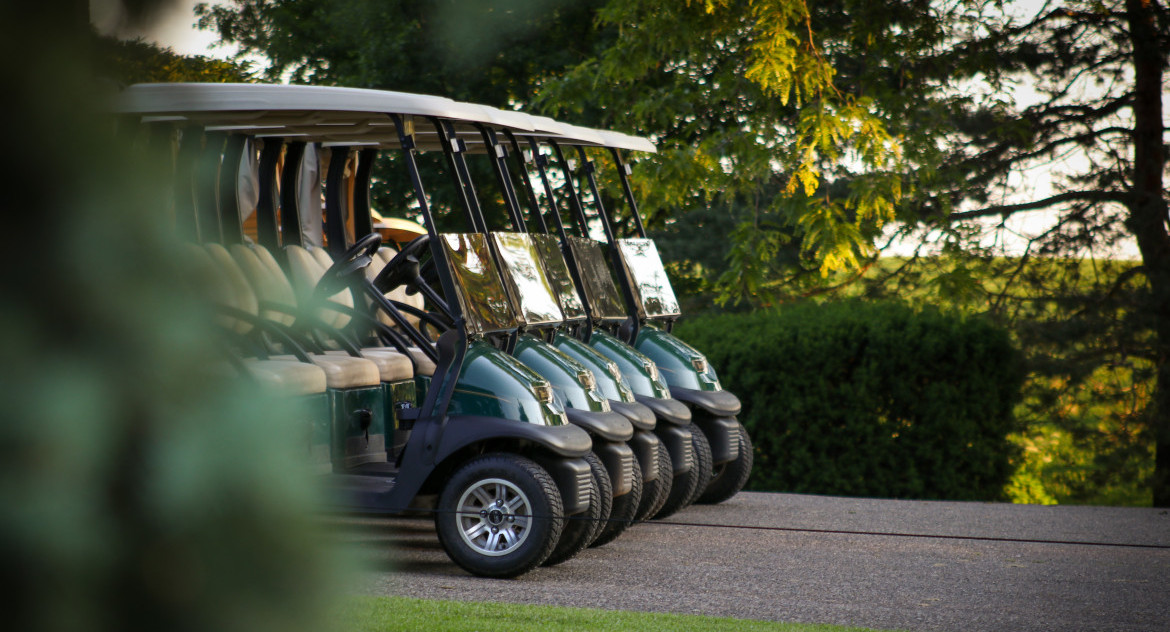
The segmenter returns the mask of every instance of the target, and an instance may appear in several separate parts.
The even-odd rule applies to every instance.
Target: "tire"
[[[596,536],[597,526],[601,521],[603,506],[599,489],[596,479],[591,475],[591,483],[589,487],[589,505],[585,512],[580,513],[565,517],[564,527],[559,540],[551,555],[541,564],[544,566],[553,566],[569,560],[588,547]]]
[[[611,542],[623,533],[634,521],[639,508],[643,491],[642,471],[640,466],[635,462],[632,472],[631,491],[619,497],[613,498],[611,515],[608,521],[604,523],[598,536],[590,546],[599,547]]]
[[[454,472],[441,492],[435,517],[436,529],[443,548],[454,562],[472,574],[487,577],[514,577],[529,571],[549,557],[561,536],[563,516],[561,496],[551,476],[540,465],[522,456],[506,453],[490,453],[473,459]]]
[[[695,469],[697,476],[697,483],[695,488],[684,506],[688,506],[696,502],[699,497],[705,492],[712,480],[713,472],[713,459],[709,441],[701,430],[696,427],[692,435],[692,443],[695,455]]]
[[[595,453],[591,452],[584,457],[589,464],[593,473],[593,477],[598,490],[601,509],[599,516],[592,526],[587,539],[586,547],[591,545],[595,541],[610,518],[612,512],[613,494],[612,482],[609,476],[608,471],[599,457]]]
[[[739,454],[735,460],[715,467],[713,473],[713,477],[705,492],[701,494],[696,502],[703,504],[715,504],[723,502],[731,498],[743,488],[749,477],[754,463],[754,450],[748,433],[742,425],[737,424],[739,436]]]
[[[659,474],[656,479],[643,484],[642,497],[636,517],[636,521],[641,521],[649,519],[661,510],[667,499],[672,487],[673,478],[671,458],[664,444],[659,443],[656,451],[657,469]]]
[[[692,427],[692,466],[688,471],[673,477],[670,491],[660,510],[654,514],[653,519],[662,519],[672,515],[686,506],[693,495],[700,479],[699,464],[693,449],[695,442],[694,436],[702,432],[696,427]],[[667,472],[673,472],[671,467]]]

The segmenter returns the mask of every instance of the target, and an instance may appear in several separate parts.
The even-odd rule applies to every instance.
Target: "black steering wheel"
[[[381,237],[376,233],[372,233],[360,239],[336,260],[323,274],[316,286],[314,293],[316,297],[323,298],[331,296],[349,286],[351,277],[356,273],[362,271],[372,262],[372,258],[381,245]]]
[[[419,276],[419,255],[428,246],[430,235],[421,235],[410,242],[389,261],[373,280],[373,284],[380,292],[385,293],[401,285],[411,286]]]

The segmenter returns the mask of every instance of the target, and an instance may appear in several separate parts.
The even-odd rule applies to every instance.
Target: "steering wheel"
[[[364,270],[372,261],[373,256],[381,245],[381,237],[376,233],[372,233],[360,239],[336,260],[323,274],[317,284],[314,292],[316,296],[322,298],[330,296],[348,287],[351,276],[360,271]]]
[[[421,235],[410,242],[389,261],[373,280],[373,284],[380,292],[385,293],[401,285],[411,285],[419,275],[419,255],[428,246],[430,235]]]

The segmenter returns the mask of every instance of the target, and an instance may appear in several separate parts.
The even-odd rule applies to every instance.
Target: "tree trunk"
[[[1129,227],[1137,240],[1146,270],[1150,293],[1148,309],[1155,325],[1154,355],[1156,364],[1156,382],[1149,410],[1149,419],[1155,442],[1155,470],[1152,482],[1154,506],[1170,506],[1170,362],[1170,236],[1167,229],[1167,205],[1163,189],[1165,163],[1162,91],[1164,61],[1160,49],[1155,7],[1157,0],[1125,0],[1135,73],[1134,116],[1134,167],[1129,203]]]

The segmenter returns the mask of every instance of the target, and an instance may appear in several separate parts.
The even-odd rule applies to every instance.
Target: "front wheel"
[[[488,577],[512,577],[525,573],[547,559],[558,542],[562,529],[562,501],[554,480],[540,465],[522,456],[505,453],[494,453],[478,457],[459,468],[452,476],[440,495],[435,521],[440,542],[451,559],[461,567],[476,575]]]
[[[739,450],[737,458],[733,461],[715,466],[712,479],[706,490],[701,494],[696,502],[702,504],[716,504],[728,500],[740,491],[746,483],[753,467],[754,455],[752,443],[746,429],[741,425],[736,425],[739,436]]]

